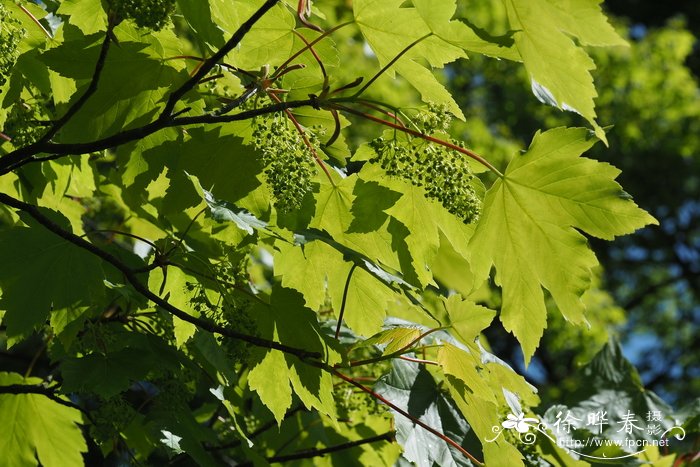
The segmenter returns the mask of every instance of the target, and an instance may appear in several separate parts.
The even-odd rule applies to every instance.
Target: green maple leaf
[[[514,36],[516,46],[530,76],[534,94],[542,101],[564,110],[569,110],[577,112],[589,121],[600,139],[606,141],[604,132],[595,120],[596,116],[593,99],[597,96],[590,71],[595,68],[594,62],[580,45],[605,46],[626,45],[625,41],[617,34],[607,21],[599,6],[602,0],[574,0],[567,2],[565,9],[552,0],[505,0],[508,17],[512,29],[517,31]],[[573,39],[578,38],[578,45]]]
[[[328,373],[317,367],[303,362],[295,356],[271,349],[267,350],[256,349],[250,362],[251,370],[248,377],[248,384],[251,390],[256,392],[265,406],[272,412],[277,422],[281,424],[287,409],[291,406],[293,393],[297,395],[307,408],[314,408],[335,420],[336,413],[333,395],[333,382]],[[272,290],[270,306],[257,305],[250,314],[258,320],[261,336],[298,348],[317,352],[323,356],[327,364],[334,364],[340,360],[340,356],[330,341],[323,336],[314,313],[304,306],[303,297],[295,291],[276,286]],[[273,374],[275,379],[274,385],[270,383],[270,378]]]
[[[512,40],[508,42],[489,42],[481,37],[468,25],[462,21],[451,20],[455,13],[457,6],[456,0],[444,0],[437,2],[430,0],[413,0],[413,5],[430,30],[439,38],[462,49],[483,54],[490,56],[516,60],[520,59],[517,49],[513,48]]]
[[[535,136],[527,153],[515,157],[510,163],[503,178],[497,181],[487,192],[483,213],[469,247],[476,278],[486,278],[492,265],[496,268],[496,282],[503,288],[503,304],[500,318],[507,330],[513,332],[522,345],[526,362],[531,358],[546,326],[546,310],[542,288],[548,289],[565,318],[575,323],[585,323],[584,308],[579,296],[590,286],[592,269],[598,263],[584,236],[577,229],[599,238],[608,239],[631,232],[657,220],[634,204],[614,180],[620,174],[619,169],[579,156],[594,144],[595,138],[585,129],[558,128]]]
[[[231,54],[233,63],[243,69],[257,69],[266,65],[279,65],[295,51],[294,17],[284,5],[280,4],[276,7],[271,9],[256,23],[241,43]],[[218,28],[224,31],[224,36],[227,40],[259,8],[259,2],[232,2],[225,0],[215,0],[208,2],[212,17]]]
[[[375,53],[381,66],[385,66],[413,42],[432,34],[432,30],[414,7],[400,7],[404,0],[358,0],[353,3],[355,20],[367,42]],[[463,50],[435,36],[426,38],[412,48],[399,59],[387,73],[391,77],[396,71],[420,92],[424,101],[448,104],[451,112],[460,118],[464,118],[460,109],[450,94],[438,80],[431,69],[425,67],[421,62],[426,60],[430,67],[441,68],[445,64],[466,56]]]
[[[449,319],[449,324],[455,334],[461,338],[462,342],[467,344],[473,342],[483,330],[487,328],[494,319],[496,312],[485,307],[476,304],[468,300],[463,300],[459,295],[455,294],[446,299],[442,299]]]
[[[83,33],[87,35],[106,30],[107,26],[107,17],[100,0],[64,0],[59,6],[56,14],[65,15],[69,23],[78,27]]]
[[[281,277],[283,286],[299,291],[304,296],[307,306],[316,311],[326,302],[326,298],[329,294],[334,309],[339,310],[341,306],[345,280],[352,264],[344,261],[342,254],[327,244],[320,241],[312,241],[299,247],[283,244],[275,254],[274,261],[274,267],[275,275]]]
[[[57,467],[83,465],[82,453],[87,451],[87,445],[77,424],[82,423],[82,417],[78,410],[62,405],[40,394],[0,394],[0,413],[4,414],[0,428],[0,466],[14,467],[35,466],[39,463],[46,467]],[[0,372],[0,385],[36,385],[43,382],[38,378],[26,378],[14,373]]]
[[[30,223],[30,227],[16,227],[0,232],[0,287],[2,291],[1,308],[7,311],[3,319],[9,336],[19,336],[27,334],[35,327],[44,323],[52,310],[70,309],[75,310],[84,309],[99,302],[104,292],[104,274],[99,258],[73,245],[49,231],[44,227]],[[41,209],[65,228],[68,221],[53,211]],[[37,293],[36,286],[41,286],[41,292]]]
[[[439,390],[431,373],[418,364],[397,359],[392,361],[391,372],[380,379],[374,387],[375,391],[403,410],[430,426],[447,435],[454,441],[465,446],[471,428],[461,415],[451,398]],[[396,431],[396,440],[402,446],[404,464],[409,461],[416,465],[463,466],[472,465],[467,458],[453,447],[407,418],[396,414],[394,420]]]

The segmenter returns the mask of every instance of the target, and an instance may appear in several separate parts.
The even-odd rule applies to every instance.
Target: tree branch
[[[363,445],[382,441],[393,442],[395,438],[395,432],[391,431],[377,436],[349,442],[321,449],[311,449],[297,452],[292,454],[267,458],[266,460],[271,463],[279,463],[302,459],[307,459],[317,457]]]
[[[694,277],[700,277],[700,272],[696,272],[688,271],[688,274],[683,273],[677,276],[672,276],[658,282],[649,285],[643,290],[632,297],[623,305],[623,309],[629,310],[641,304],[645,300],[647,296],[655,293],[659,290],[678,282],[685,280],[689,282]]]
[[[188,92],[193,89],[204,76],[222,59],[237,46],[258,20],[268,12],[271,8],[277,4],[279,0],[266,0],[264,4],[246,21],[236,30],[228,42],[217,51],[212,57],[205,61],[195,74],[171,94],[158,120],[169,120],[171,117],[171,113],[178,101]]]
[[[172,93],[158,119],[151,123],[135,129],[125,131],[109,137],[90,143],[66,144],[52,144],[48,142],[84,104],[97,88],[100,75],[102,71],[111,39],[110,31],[106,34],[91,83],[87,91],[54,126],[42,139],[37,142],[11,152],[0,159],[0,176],[23,165],[35,155],[43,152],[55,154],[56,158],[60,155],[77,155],[111,148],[130,141],[140,139],[164,128],[183,124],[227,122],[227,120],[184,123],[176,121],[171,114],[178,101],[188,92],[227,54],[236,47],[259,19],[280,0],[267,0],[247,21],[242,24],[225,45],[218,50],[211,58],[205,61],[195,74]],[[283,107],[277,110],[282,110],[288,107]]]
[[[283,344],[265,339],[237,332],[217,325],[211,322],[191,316],[186,312],[174,306],[154,293],[138,279],[137,273],[114,256],[82,238],[64,229],[43,214],[38,207],[18,200],[4,193],[0,193],[0,202],[6,205],[22,211],[26,213],[51,232],[78,247],[104,260],[122,273],[129,284],[139,293],[169,313],[204,330],[231,338],[240,340],[259,347],[278,350],[296,356],[303,361],[310,359],[319,359],[323,356],[319,353],[287,346]]]
[[[103,71],[113,34],[112,32],[114,25],[110,17],[108,26],[89,86],[85,92],[67,111],[59,120],[54,123],[50,129],[36,144],[42,144],[51,140],[85,104],[93,94],[97,91],[102,72]]]
[[[307,99],[305,100],[284,102],[246,111],[231,115],[206,115],[174,118],[170,120],[158,120],[137,128],[129,129],[101,139],[86,143],[53,143],[47,142],[40,145],[37,143],[12,151],[0,159],[0,177],[30,162],[57,159],[64,156],[85,154],[112,148],[141,139],[165,128],[191,125],[227,123],[244,120],[271,113],[283,111],[287,109],[317,105],[316,99]],[[38,153],[49,153],[53,155],[39,159],[31,158]]]

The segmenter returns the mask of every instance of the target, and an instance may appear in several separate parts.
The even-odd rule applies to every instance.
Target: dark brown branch
[[[314,98],[305,100],[284,102],[246,111],[231,115],[206,115],[176,118],[169,120],[158,120],[137,128],[126,130],[98,140],[86,143],[36,143],[13,151],[0,159],[0,176],[18,168],[30,162],[57,159],[64,156],[86,154],[112,148],[141,139],[165,128],[190,125],[227,123],[249,119],[258,116],[300,107],[318,105]],[[40,153],[50,153],[53,155],[34,160],[32,156]]]
[[[269,463],[279,463],[302,459],[306,459],[324,456],[324,455],[349,449],[366,444],[374,443],[382,441],[393,442],[395,437],[395,432],[391,431],[377,436],[349,442],[321,449],[311,449],[302,451],[287,455],[271,457],[266,459]]]
[[[162,112],[156,121],[142,127],[127,131],[90,143],[55,145],[47,143],[58,131],[82,106],[97,88],[99,79],[111,40],[110,30],[106,35],[90,86],[86,92],[40,141],[14,151],[0,159],[0,176],[21,166],[34,155],[44,152],[56,155],[63,154],[82,154],[110,148],[135,140],[140,139],[168,126],[174,126],[184,124],[180,122],[175,124],[172,112],[178,101],[188,92],[227,54],[236,47],[257,21],[280,0],[267,0],[247,21],[243,23],[226,44],[200,66],[196,73],[171,94]],[[206,121],[201,123],[218,123],[215,121]]]
[[[167,120],[171,118],[171,113],[177,103],[184,95],[195,87],[199,82],[203,78],[230,52],[237,46],[258,20],[268,12],[271,8],[277,4],[279,0],[266,0],[264,4],[246,21],[235,31],[233,35],[226,44],[219,49],[216,53],[202,64],[194,75],[171,94],[158,120]]]
[[[114,26],[111,19],[106,32],[90,83],[86,91],[67,111],[59,120],[54,123],[50,129],[36,144],[40,145],[51,140],[85,104],[93,94],[97,91],[102,72],[104,67],[112,39],[112,30]]]
[[[303,361],[310,359],[321,359],[320,353],[292,347],[276,342],[254,336],[243,334],[217,325],[211,322],[191,316],[186,312],[174,306],[154,293],[139,280],[137,273],[114,256],[82,238],[65,230],[42,213],[38,207],[18,200],[4,193],[0,193],[0,202],[6,205],[22,211],[26,213],[51,232],[78,247],[104,260],[122,273],[126,279],[136,291],[169,313],[204,330],[231,338],[240,340],[259,347],[278,350],[298,357]]]

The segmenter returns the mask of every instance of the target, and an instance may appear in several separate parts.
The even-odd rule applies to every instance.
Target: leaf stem
[[[338,321],[335,334],[335,338],[338,339],[340,334],[341,327],[346,305],[350,282],[353,274],[357,266],[357,263],[353,263],[348,273],[343,293],[341,308],[338,317]]]
[[[274,80],[279,77],[279,73],[287,67],[290,63],[307,50],[312,47],[317,43],[334,32],[346,26],[354,23],[354,21],[347,21],[349,22],[342,23],[326,31],[318,37],[312,41],[307,43],[305,46],[293,54],[288,58],[278,67],[276,72],[269,78],[272,80]]]
[[[389,121],[382,119],[366,113],[338,103],[328,103],[330,107],[352,114],[398,130],[411,135],[415,137],[441,145],[465,155],[482,164],[501,178],[505,177],[498,169],[481,156],[475,152],[466,148],[461,147],[448,141],[443,140]]]
[[[50,39],[54,39],[52,35],[31,12],[22,5],[18,4],[17,6],[40,28],[49,40]]]
[[[316,150],[311,143],[307,136],[305,131],[291,111],[288,109],[283,109],[284,112],[291,121],[300,135],[304,143],[310,151],[317,165],[321,168],[332,185],[335,186],[335,183],[325,163],[320,158]],[[267,95],[277,103],[281,105],[282,101],[273,92],[268,92]]]
[[[159,117],[158,120],[168,120],[172,118],[171,114],[177,102],[181,100],[184,95],[195,87],[203,77],[207,75],[212,68],[240,43],[254,25],[273,7],[280,1],[278,0],[266,0],[234,33],[230,39],[211,57],[204,62],[190,78],[186,81],[169,96],[168,100]]]
[[[383,74],[392,66],[404,55],[412,48],[424,40],[433,35],[433,33],[431,32],[415,40],[409,44],[403,49],[383,67],[368,81],[351,97],[357,98]]]

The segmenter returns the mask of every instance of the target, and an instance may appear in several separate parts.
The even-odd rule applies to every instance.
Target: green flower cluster
[[[138,27],[157,31],[163,28],[168,22],[169,18],[173,11],[175,6],[175,0],[111,0],[111,6],[112,10],[119,20],[130,19],[134,21]]]
[[[124,399],[122,395],[118,395],[101,401],[98,407],[90,412],[93,422],[90,427],[91,436],[100,441],[106,442],[115,439],[138,415],[137,411]]]
[[[313,157],[298,131],[289,120],[279,114],[269,118],[257,119],[254,125],[254,145],[262,154],[262,162],[265,167],[264,173],[266,181],[275,199],[275,207],[282,212],[287,212],[299,209],[306,194],[312,190],[312,178],[315,172]]]
[[[424,133],[431,134],[438,132],[446,133],[449,129],[452,120],[452,116],[448,109],[447,105],[443,104],[439,104],[429,103],[427,111],[420,112],[416,118],[416,123],[422,128]]]
[[[425,189],[427,197],[437,200],[450,212],[468,224],[478,220],[482,203],[472,185],[474,176],[465,158],[461,153],[443,146],[430,144],[418,138],[410,139],[406,142],[378,138],[371,143],[377,156],[373,161],[379,163],[388,175],[398,177]]]
[[[50,121],[44,103],[36,99],[32,105],[24,101],[20,101],[14,104],[9,113],[2,132],[12,138],[12,145],[16,148],[24,147],[37,141],[48,129],[44,125]]]
[[[19,53],[18,47],[20,42],[26,33],[25,29],[21,27],[20,21],[7,9],[3,3],[0,3],[0,86],[4,85],[7,80],[18,57]]]

